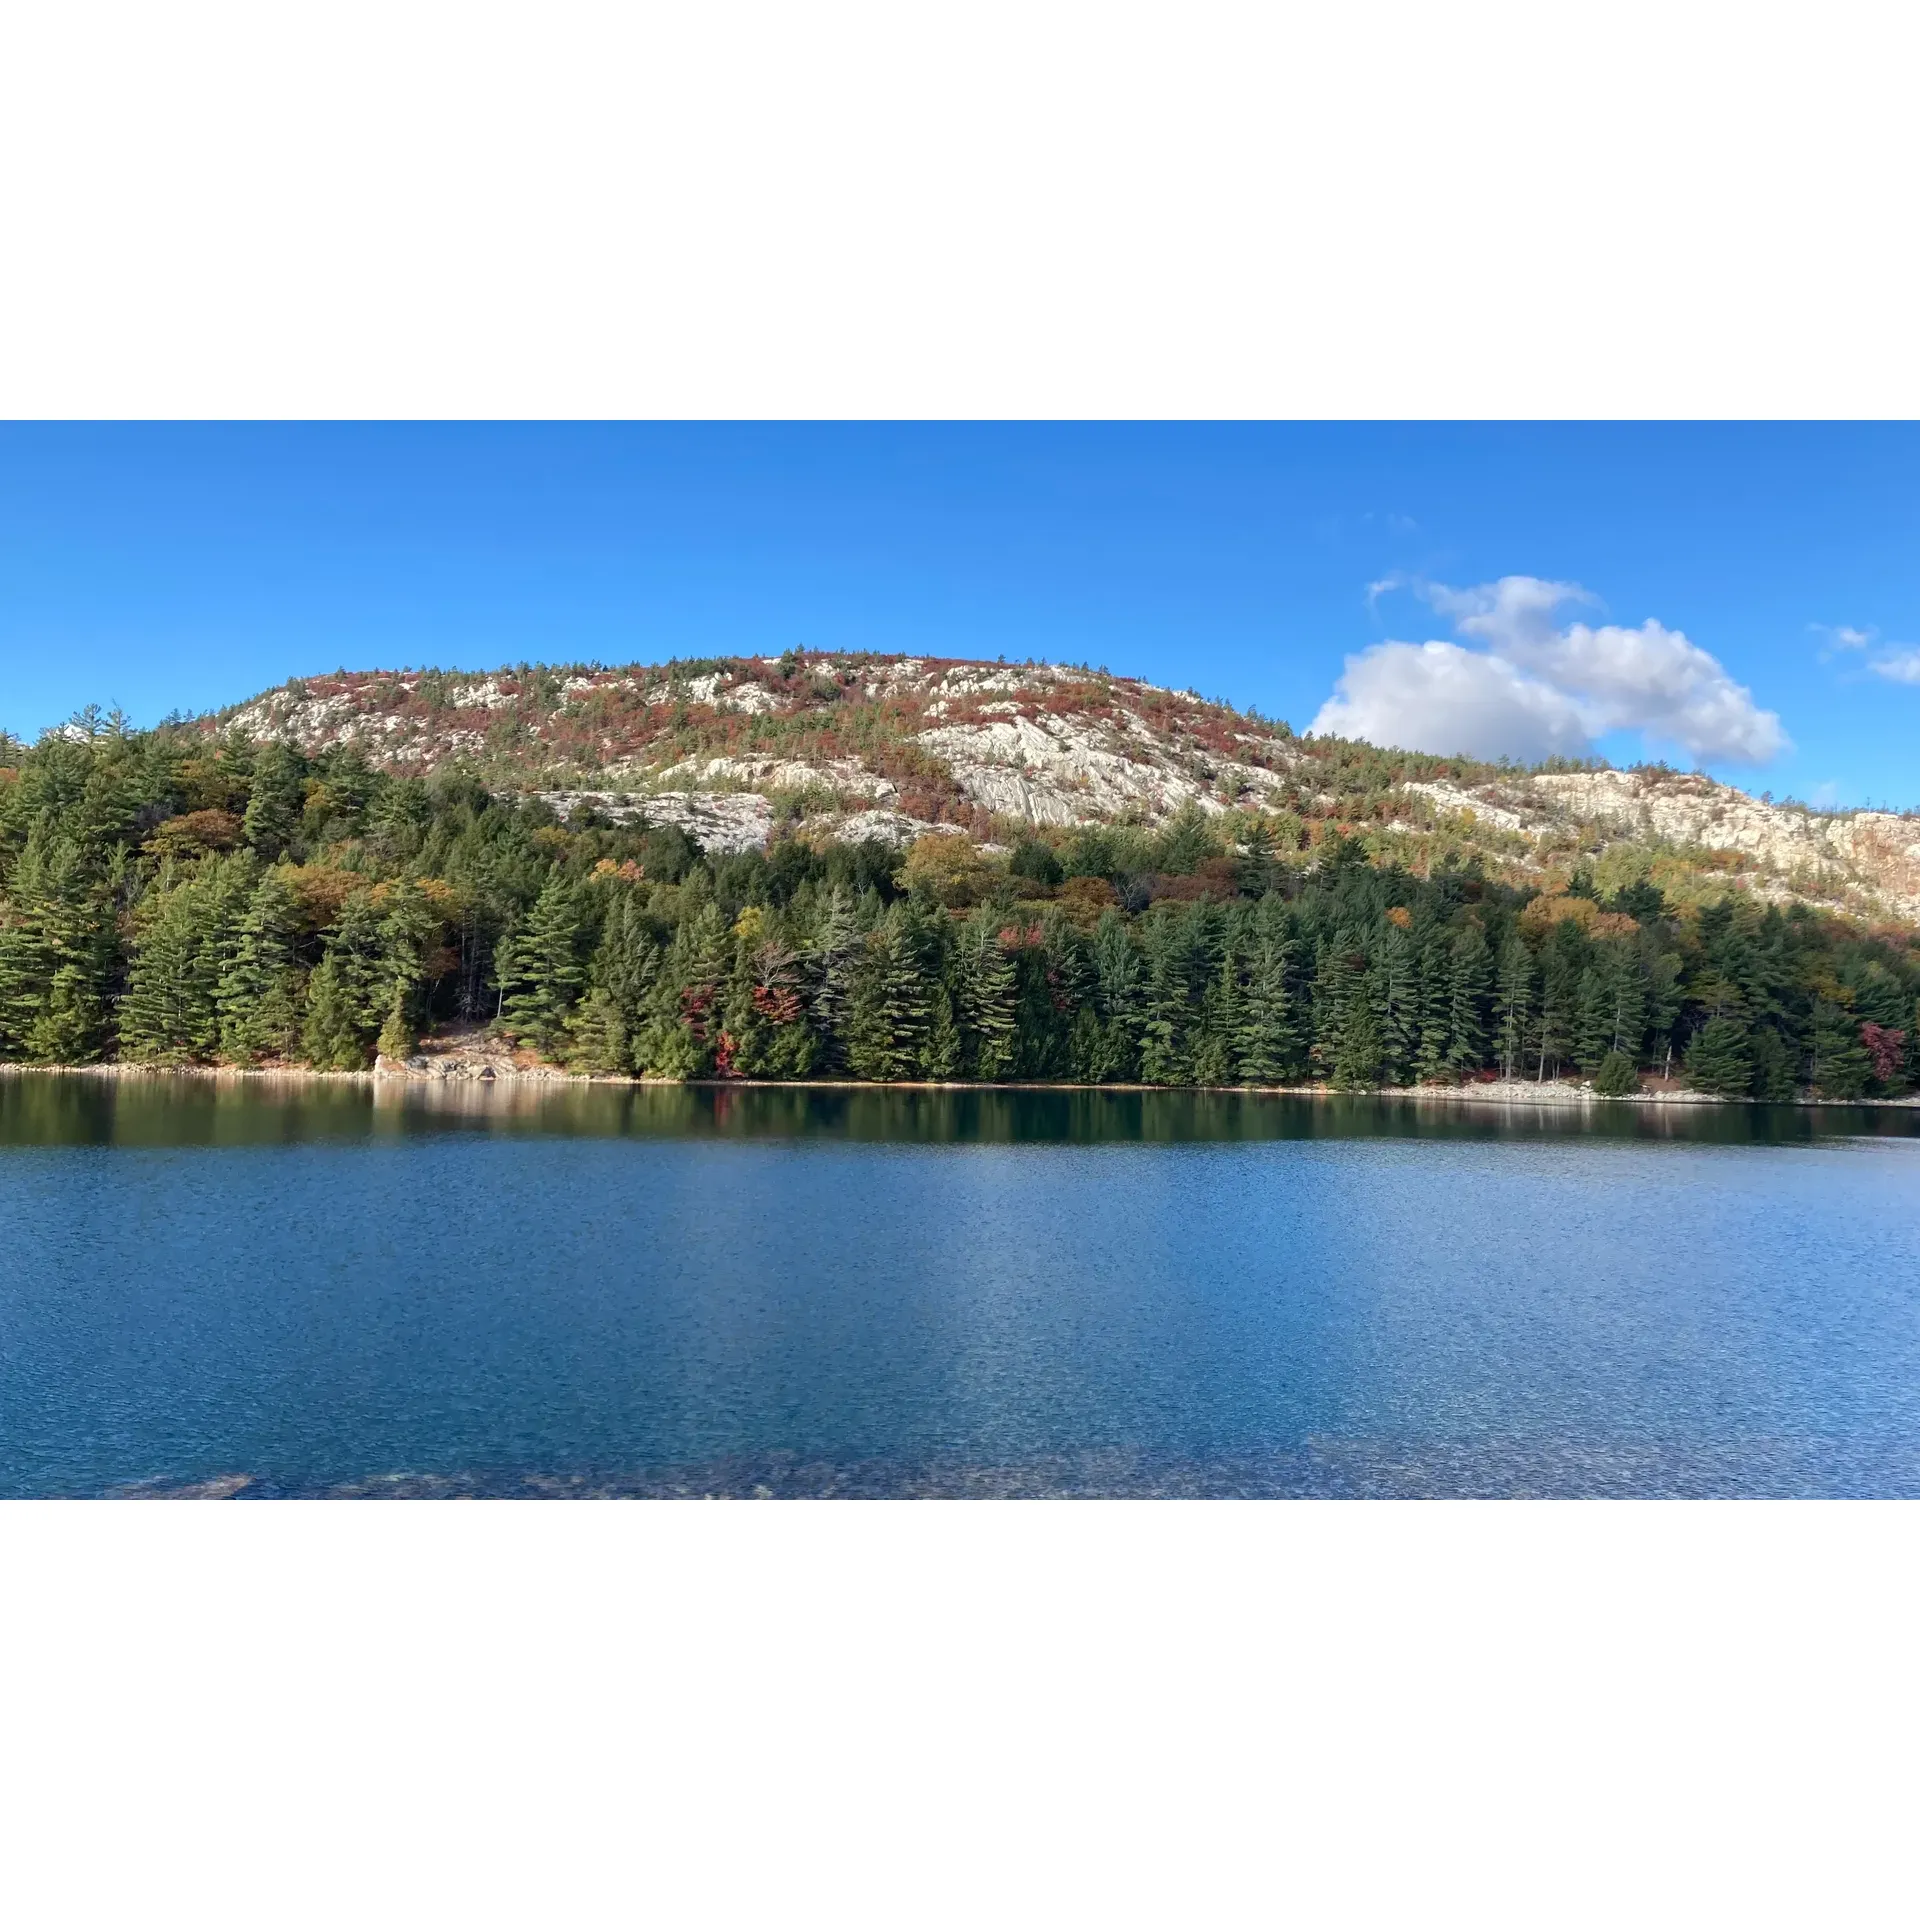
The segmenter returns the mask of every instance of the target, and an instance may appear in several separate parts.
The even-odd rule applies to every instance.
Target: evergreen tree
[[[213,982],[201,962],[201,950],[206,938],[201,891],[193,875],[167,871],[143,905],[119,1021],[121,1053],[130,1060],[163,1063],[195,1061],[208,1057],[217,1042],[218,1018]]]
[[[906,1079],[916,1070],[928,1020],[928,986],[913,927],[904,910],[897,904],[869,940],[855,983],[849,1022],[848,1061],[860,1078],[882,1081]]]
[[[1382,1076],[1388,1085],[1409,1085],[1418,1075],[1422,1019],[1421,979],[1417,946],[1411,929],[1411,916],[1405,908],[1391,909],[1380,941],[1375,969],[1382,1067]]]
[[[376,1039],[376,1054],[394,1060],[406,1060],[415,1050],[419,1036],[417,1024],[409,1008],[406,993],[396,991]]]
[[[1269,1086],[1287,1084],[1299,1077],[1303,1067],[1295,996],[1288,976],[1292,950],[1287,938],[1270,923],[1257,929],[1249,957],[1239,1043],[1239,1078],[1248,1084]]]
[[[1371,993],[1364,978],[1356,981],[1348,995],[1331,1074],[1332,1086],[1342,1090],[1371,1090],[1380,1084],[1381,1056],[1378,1026]]]
[[[1871,1075],[1871,1061],[1858,1036],[1858,1025],[1849,1009],[1823,996],[1815,1001],[1812,1028],[1813,1050],[1813,1085],[1825,1099],[1856,1100],[1865,1094]]]
[[[299,963],[299,911],[296,896],[283,868],[274,866],[259,874],[241,915],[231,955],[215,990],[220,1056],[230,1062],[248,1066],[263,1056],[291,1057],[297,1046],[303,1012],[304,980]]]
[[[1240,852],[1238,881],[1241,892],[1256,900],[1268,894],[1274,886],[1278,873],[1273,831],[1264,820],[1256,818],[1243,835]]]
[[[1092,946],[1096,1006],[1102,1031],[1095,1079],[1129,1081],[1140,1075],[1139,1053],[1144,1021],[1143,972],[1141,956],[1121,915],[1111,909],[1104,913],[1096,928]]]
[[[356,1071],[368,1065],[367,1027],[357,998],[347,977],[349,970],[335,951],[328,951],[310,978],[302,1029],[302,1048],[310,1064],[327,1070]]]
[[[106,989],[115,953],[111,900],[119,863],[111,860],[104,870],[90,859],[81,841],[50,826],[45,815],[31,828],[12,875],[8,898],[0,907],[0,1056],[54,1064],[76,1064],[98,1058],[110,1034]]]
[[[381,955],[379,998],[387,1008],[376,1050],[393,1058],[405,1058],[414,1051],[425,1022],[422,1001],[425,963],[442,923],[421,884],[403,881],[387,889],[380,931]]]
[[[1715,1015],[1706,1022],[1694,1039],[1686,1055],[1686,1070],[1690,1084],[1698,1091],[1730,1098],[1745,1098],[1751,1090],[1753,1066],[1746,1035],[1737,1021],[1725,1015]]]
[[[601,1074],[622,1074],[632,1071],[633,1057],[626,1019],[619,1002],[606,986],[593,986],[575,1008],[569,1020],[568,1057],[573,1064],[589,1072]]]
[[[950,1081],[958,1077],[962,1059],[962,1038],[951,994],[942,980],[934,986],[929,997],[930,1013],[925,1037],[921,1044],[919,1070],[921,1077],[933,1081]]]
[[[1243,960],[1238,927],[1229,927],[1220,943],[1202,1000],[1194,1062],[1194,1077],[1200,1085],[1221,1086],[1239,1080],[1238,1054],[1245,1016],[1246,993],[1243,978]]]
[[[1582,1073],[1592,1077],[1613,1047],[1614,1020],[1611,995],[1601,965],[1591,962],[1580,976],[1576,990],[1573,1057]]]
[[[1147,914],[1142,995],[1140,1066],[1142,1079],[1152,1084],[1185,1084],[1191,1077],[1188,1049],[1188,1031],[1192,986],[1190,945],[1183,916],[1160,910]]]
[[[1754,1098],[1765,1101],[1782,1102],[1794,1099],[1798,1090],[1795,1057],[1786,1038],[1777,1027],[1769,1024],[1754,1029],[1749,1036],[1749,1047],[1754,1069],[1751,1091]]]
[[[1419,978],[1419,1035],[1415,1066],[1419,1081],[1434,1082],[1450,1079],[1449,1056],[1453,1036],[1451,1019],[1453,978],[1452,957],[1441,929],[1432,922],[1417,924],[1414,939]]]
[[[1559,941],[1549,941],[1540,955],[1540,993],[1536,1032],[1537,1062],[1536,1080],[1544,1081],[1550,1074],[1557,1079],[1560,1065],[1567,1058],[1573,1031],[1572,1024],[1578,976]]]
[[[1457,1075],[1475,1072],[1485,1064],[1487,1052],[1486,1015],[1491,976],[1491,958],[1483,930],[1477,922],[1469,920],[1452,941],[1449,974],[1447,1066]]]
[[[958,1017],[963,1047],[959,1067],[975,1080],[995,1081],[1009,1077],[1015,1056],[1018,984],[1012,960],[998,937],[998,929],[985,913],[973,915],[956,950]]]
[[[263,745],[255,758],[243,825],[246,843],[264,863],[278,860],[294,838],[299,825],[304,798],[302,765],[297,755],[279,742]]]
[[[1495,1006],[1496,1033],[1501,1077],[1514,1080],[1522,1072],[1533,1005],[1535,972],[1531,951],[1517,929],[1509,932],[1501,946]]]
[[[639,895],[632,886],[621,885],[607,909],[589,969],[590,998],[601,996],[602,1010],[593,1016],[605,1036],[616,1022],[623,1037],[617,1046],[595,1042],[590,1050],[601,1063],[594,1071],[617,1072],[626,1068],[612,1063],[624,1052],[630,1066],[630,1051],[625,1038],[642,1022],[645,999],[660,978],[662,950],[646,918]]]
[[[379,1030],[392,1003],[383,989],[389,984],[382,914],[369,888],[349,894],[310,981],[302,1032],[302,1048],[309,1063],[326,1070],[362,1070],[371,1064]]]
[[[1602,1097],[1615,1098],[1637,1093],[1639,1085],[1638,1076],[1632,1058],[1624,1051],[1614,1050],[1606,1055],[1594,1077],[1594,1091]]]
[[[844,888],[836,888],[830,899],[817,946],[813,1022],[821,1038],[823,1063],[829,1072],[848,1072],[848,1043],[854,987],[862,949],[861,931],[853,902]]]
[[[1337,1070],[1341,1049],[1349,1029],[1349,1015],[1352,999],[1362,988],[1365,954],[1351,929],[1342,923],[1331,937],[1316,942],[1316,960],[1312,994],[1314,1039],[1310,1051],[1310,1063],[1316,1078],[1331,1078]]]
[[[551,1056],[562,1047],[568,1017],[583,987],[587,970],[582,957],[589,925],[580,888],[563,870],[557,868],[543,889],[524,925],[503,945],[498,965],[502,1000],[502,1025],[514,1038]]]

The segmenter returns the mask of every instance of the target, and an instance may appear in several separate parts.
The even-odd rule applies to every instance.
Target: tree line
[[[1372,1087],[1494,1078],[1591,1078],[1601,1092],[1628,1093],[1648,1074],[1725,1096],[1858,1098],[1907,1092],[1920,965],[1915,939],[1741,896],[1677,905],[1645,878],[1601,898],[1584,871],[1551,890],[1506,885],[1464,862],[1416,875],[1329,826],[1300,848],[1253,817],[1186,814],[1161,828],[1110,826],[1027,838],[998,858],[958,834],[929,834],[907,850],[786,838],[762,853],[708,855],[683,832],[621,825],[583,809],[564,821],[538,797],[498,797],[457,767],[424,779],[381,773],[348,749],[315,755],[178,725],[141,733],[88,716],[31,748],[0,747],[0,1058],[17,1062],[296,1063],[340,1071],[411,1053],[433,1028],[490,1021],[546,1059],[588,1072],[658,1076]]]

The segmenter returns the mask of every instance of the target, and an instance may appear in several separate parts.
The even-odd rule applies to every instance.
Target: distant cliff
[[[1732,885],[1784,904],[1799,900],[1864,917],[1920,923],[1920,817],[1871,812],[1829,813],[1767,803],[1698,775],[1661,768],[1524,771],[1315,737],[1214,701],[1089,668],[864,654],[790,654],[618,668],[525,666],[483,675],[436,671],[340,673],[288,684],[201,723],[317,751],[349,743],[392,772],[425,772],[458,759],[499,790],[540,789],[562,807],[590,799],[609,816],[684,826],[715,852],[761,845],[784,823],[826,838],[905,841],[942,828],[1001,845],[1019,834],[1104,822],[1162,823],[1181,809],[1266,816],[1279,834],[1305,845],[1331,824],[1365,831],[1380,852],[1419,869],[1449,851],[1477,851],[1491,869],[1524,883],[1592,863],[1618,881],[1649,877],[1677,892]]]

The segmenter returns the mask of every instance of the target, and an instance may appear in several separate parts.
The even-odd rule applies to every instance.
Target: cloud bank
[[[1592,603],[1592,596],[1575,584],[1512,576],[1464,590],[1426,583],[1414,589],[1452,622],[1460,640],[1414,644],[1389,639],[1352,656],[1309,730],[1429,752],[1522,760],[1586,753],[1608,731],[1631,730],[1700,761],[1768,762],[1790,744],[1777,714],[1761,709],[1711,654],[1653,619],[1638,627],[1561,622],[1563,609]],[[1402,583],[1390,580],[1369,590],[1373,597]]]

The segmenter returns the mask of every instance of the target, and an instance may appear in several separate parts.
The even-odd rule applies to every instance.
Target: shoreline
[[[199,1064],[160,1065],[112,1061],[68,1065],[0,1062],[0,1076],[46,1076],[257,1083],[375,1084],[391,1088],[475,1086],[621,1087],[911,1092],[1144,1093],[1227,1094],[1259,1098],[1376,1099],[1480,1105],[1535,1106],[1747,1107],[1754,1106],[1896,1109],[1920,1108],[1920,1095],[1842,1100],[1801,1094],[1782,1102],[1716,1096],[1679,1087],[1604,1097],[1580,1082],[1499,1081],[1336,1090],[1322,1083],[1266,1086],[1063,1081],[937,1081],[915,1080],[688,1078],[577,1073],[548,1064],[523,1065],[497,1058],[476,1071],[467,1061],[445,1068],[432,1056],[415,1056],[432,1063],[397,1062],[382,1055],[371,1069],[340,1070],[298,1065],[247,1067]]]

